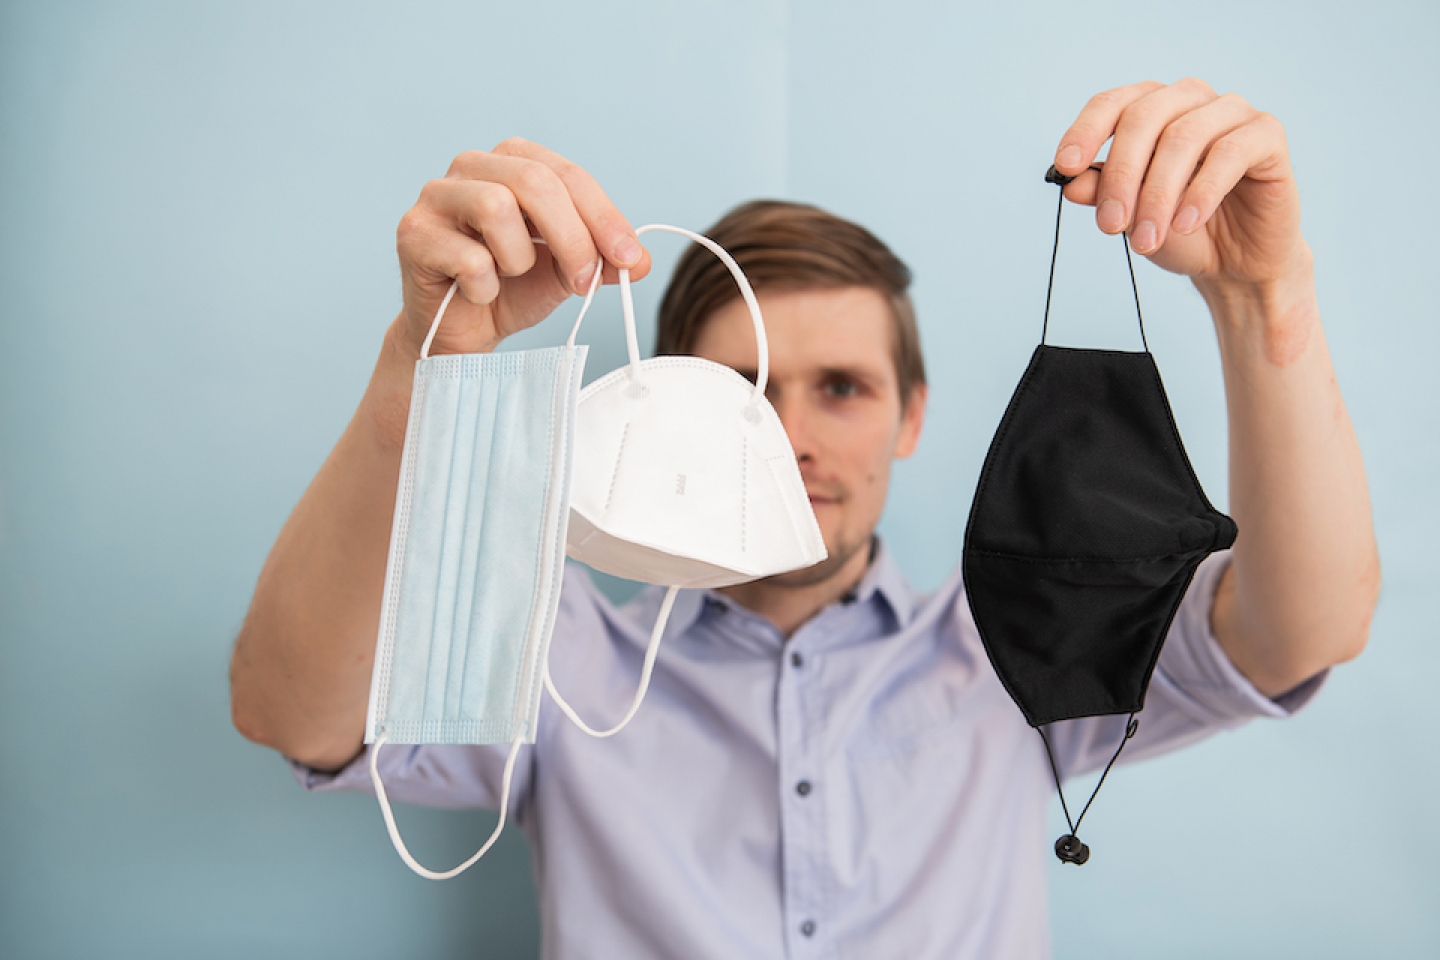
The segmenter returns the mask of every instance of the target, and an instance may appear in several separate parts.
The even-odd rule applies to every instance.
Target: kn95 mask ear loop
[[[686,229],[665,224],[649,224],[636,229],[637,236],[653,231],[669,232],[685,237],[707,249],[724,263],[735,281],[750,313],[757,343],[757,363],[756,380],[745,415],[755,423],[759,417],[758,404],[764,397],[768,379],[768,340],[758,301],[744,272],[728,251],[711,239]],[[661,639],[679,589],[678,585],[670,585],[665,594],[647,646],[639,683],[629,709],[617,724],[605,730],[596,730],[584,722],[557,690],[551,676],[547,659],[543,676],[544,687],[558,707],[578,728],[592,737],[605,738],[620,732],[636,714],[648,690]],[[628,269],[622,268],[619,273],[623,317],[625,323],[630,376],[633,384],[643,390],[630,275]],[[596,283],[594,278],[566,345],[572,346],[596,290]]]

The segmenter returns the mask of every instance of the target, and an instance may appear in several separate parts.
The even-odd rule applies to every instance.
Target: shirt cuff
[[[331,772],[317,770],[293,759],[285,758],[298,783],[308,792],[373,792],[368,769],[368,758],[371,747],[367,744],[360,754],[340,770]]]

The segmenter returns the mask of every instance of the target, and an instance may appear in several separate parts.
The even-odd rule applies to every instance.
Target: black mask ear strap
[[[1133,712],[1129,717],[1122,740],[1106,766],[1091,795],[1077,819],[1071,820],[1056,762],[1043,726],[1035,728],[1042,738],[1070,833],[1058,839],[1055,845],[1055,851],[1061,862],[1084,864],[1089,859],[1089,847],[1078,840],[1078,829],[1113,766],[1128,742],[1138,732],[1138,723]]]
[[[1042,345],[1046,342],[1048,331],[1048,317],[1053,289],[1053,284],[1064,201],[1063,188],[1076,178],[1062,174],[1052,165],[1047,172],[1045,178],[1046,182],[1057,184],[1060,188],[1054,237],[1044,317],[1042,324]],[[1148,348],[1143,325],[1143,316],[1140,305],[1132,258],[1126,235],[1122,232],[1121,237],[1127,261],[1137,313],[1142,344],[1147,353]],[[1097,166],[1092,166],[1093,171],[1101,169]]]

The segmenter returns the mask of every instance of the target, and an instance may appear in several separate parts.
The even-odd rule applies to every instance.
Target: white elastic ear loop
[[[479,850],[466,861],[450,870],[443,872],[432,871],[419,864],[409,852],[400,836],[384,786],[378,772],[377,762],[380,750],[386,742],[386,736],[382,730],[371,749],[369,759],[369,772],[392,843],[403,862],[419,876],[432,880],[445,880],[453,878],[468,869],[484,856],[499,837],[506,822],[513,770],[519,750],[524,741],[523,735],[517,735],[512,743],[503,772],[499,813],[499,819],[492,833]]]
[[[595,738],[607,738],[621,731],[636,714],[647,692],[664,628],[669,618],[679,586],[670,586],[665,594],[646,652],[639,684],[629,709],[618,724],[606,731],[597,731],[585,723],[558,692],[551,678],[547,659],[544,671],[544,685],[550,696],[565,715],[582,731]]]
[[[683,236],[706,248],[721,260],[729,270],[738,287],[750,313],[757,343],[757,366],[755,387],[752,397],[752,403],[758,403],[764,396],[768,378],[768,340],[759,305],[748,279],[739,265],[726,250],[712,239],[683,228],[662,224],[650,224],[637,228],[637,236],[655,230],[673,233]],[[620,274],[622,302],[626,308],[627,337],[633,337],[634,319],[628,296],[629,272],[621,269]],[[632,358],[632,363],[639,362]]]
[[[458,281],[452,281],[451,285],[438,308],[421,348],[420,359],[427,358],[443,317],[458,288]],[[597,261],[596,269],[583,305],[566,346],[574,346],[575,335],[598,286],[603,266],[603,257]],[[543,238],[531,237],[532,244],[549,245]]]

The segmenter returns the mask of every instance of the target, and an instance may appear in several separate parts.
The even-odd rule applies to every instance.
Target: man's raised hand
[[[1190,276],[1202,287],[1210,282],[1266,285],[1309,273],[1310,255],[1299,229],[1300,209],[1284,131],[1279,121],[1234,94],[1219,95],[1205,82],[1187,78],[1169,86],[1151,81],[1105,91],[1091,98],[1061,139],[1054,161],[1059,172],[1077,178],[1064,189],[1067,199],[1096,207],[1097,224],[1107,233],[1128,232],[1133,248],[1165,269]],[[1101,147],[1114,137],[1101,171],[1089,169]]]
[[[492,350],[503,338],[540,322],[570,295],[587,290],[598,256],[606,258],[604,282],[616,282],[619,267],[628,267],[636,280],[649,272],[650,260],[631,227],[592,177],[583,169],[541,145],[510,138],[489,152],[469,151],[455,158],[444,178],[426,183],[416,204],[401,220],[396,234],[405,302],[402,313],[403,341],[417,355],[439,305],[453,280],[460,286],[432,347],[432,353],[471,353]],[[538,236],[546,245],[531,242]]]

